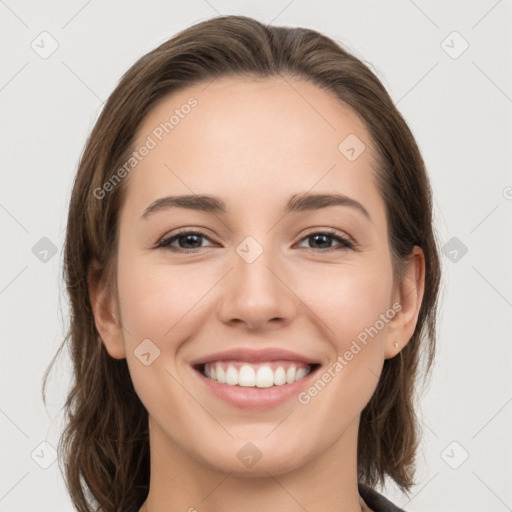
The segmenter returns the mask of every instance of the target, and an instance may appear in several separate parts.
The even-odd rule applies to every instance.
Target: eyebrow
[[[157,199],[146,208],[141,218],[146,219],[151,215],[159,211],[170,208],[183,208],[217,214],[227,214],[227,208],[226,203],[220,198],[215,196],[201,195],[182,195],[180,196],[169,196]],[[365,207],[357,201],[347,196],[338,193],[328,194],[306,194],[297,194],[291,197],[284,209],[284,214],[299,212],[311,211],[333,206],[343,206],[350,207],[360,212],[371,222],[371,216]]]

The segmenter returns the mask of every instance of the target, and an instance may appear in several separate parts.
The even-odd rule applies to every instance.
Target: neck
[[[151,477],[148,498],[139,512],[179,511],[198,512],[205,510],[212,512],[237,512],[242,509],[267,510],[270,505],[281,512],[359,512],[368,510],[359,495],[357,485],[357,443],[358,421],[354,422],[332,446],[328,447],[314,459],[306,461],[299,467],[287,470],[274,466],[269,468],[261,465],[260,470],[255,476],[240,475],[229,471],[221,471],[205,464],[185,452],[166,435],[150,418]]]

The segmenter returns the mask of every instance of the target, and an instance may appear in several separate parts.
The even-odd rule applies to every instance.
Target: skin
[[[168,96],[149,113],[137,131],[136,147],[192,95],[199,103],[129,174],[126,199],[120,211],[117,296],[109,296],[103,282],[91,283],[91,296],[97,328],[111,357],[126,358],[134,386],[149,415],[151,462],[150,492],[142,510],[232,512],[239,510],[297,512],[305,509],[311,512],[359,511],[365,506],[357,491],[357,437],[360,413],[374,392],[385,359],[395,357],[413,335],[423,295],[424,259],[421,249],[415,247],[401,283],[394,288],[384,203],[374,181],[374,162],[369,133],[357,115],[333,95],[305,81],[276,79],[226,78],[188,88]],[[359,333],[373,324],[397,301],[402,309],[307,406],[292,398],[282,405],[259,411],[244,410],[225,403],[207,392],[189,362],[222,349],[281,347],[317,359],[323,365],[320,374],[345,353]],[[228,214],[215,214],[170,207],[141,220],[142,213],[153,201],[166,195],[191,194],[219,195],[228,205]],[[341,193],[362,203],[372,220],[344,205],[284,215],[282,209],[292,194],[305,193]],[[154,245],[183,227],[204,231],[199,251],[179,254]],[[357,243],[358,250],[348,249],[327,252],[308,237],[323,230],[330,227]],[[366,144],[366,150],[354,161],[349,161],[337,147],[352,132]],[[264,252],[249,264],[234,250],[249,235],[258,241]],[[150,338],[161,354],[147,367],[133,353],[142,340]],[[250,468],[241,463],[236,453],[249,441],[261,451],[261,460]],[[327,238],[327,246],[340,247],[335,238]]]

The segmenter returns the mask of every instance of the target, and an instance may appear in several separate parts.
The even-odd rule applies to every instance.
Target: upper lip
[[[302,362],[306,364],[319,364],[318,361],[291,351],[279,348],[268,348],[263,350],[245,349],[232,349],[214,353],[197,359],[191,362],[192,366],[200,365],[221,360],[233,360],[256,363],[256,362],[284,360]]]

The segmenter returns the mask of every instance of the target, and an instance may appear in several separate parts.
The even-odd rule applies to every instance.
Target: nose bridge
[[[250,236],[240,243],[236,249],[237,256],[236,263],[236,269],[239,278],[251,284],[251,286],[260,284],[263,289],[275,286],[275,277],[269,269],[276,265],[277,255],[273,253],[268,239],[264,246]]]
[[[264,241],[260,242],[251,236],[247,236],[236,248],[235,266],[236,282],[236,288],[240,294],[248,293],[253,301],[259,300],[267,302],[271,299],[276,300],[280,292],[276,276],[270,269],[277,266],[278,255],[273,252],[271,246],[271,238],[267,237]]]

